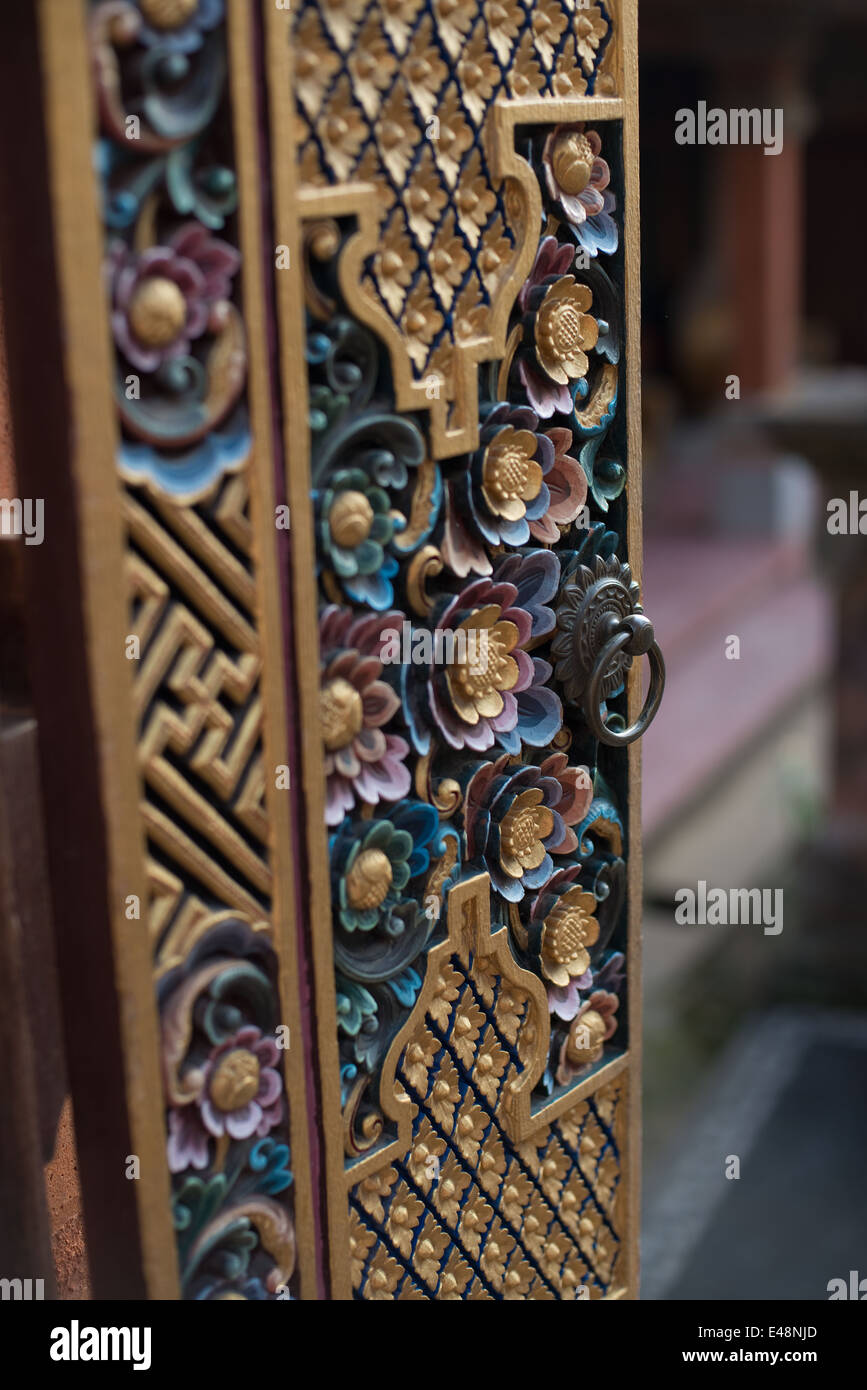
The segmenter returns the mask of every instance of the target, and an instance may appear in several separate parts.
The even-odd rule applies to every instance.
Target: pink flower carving
[[[401,707],[398,696],[382,678],[383,669],[380,655],[387,631],[401,632],[406,617],[399,611],[356,618],[352,612],[333,605],[324,610],[320,622],[321,681],[320,686],[320,710],[327,782],[326,823],[334,827],[359,800],[375,806],[380,800],[398,801],[410,791],[411,778],[404,762],[409,752],[409,744],[400,735],[383,733],[383,728]]]

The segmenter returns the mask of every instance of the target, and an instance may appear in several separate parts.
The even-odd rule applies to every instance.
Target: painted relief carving
[[[98,504],[123,529],[128,669],[106,695],[124,739],[122,776],[102,779],[125,814],[118,878],[143,867],[128,924],[148,944],[159,1020],[166,1158],[146,1196],[171,1218],[148,1248],[145,1283],[191,1299],[605,1299],[635,1287],[629,1191],[628,762],[634,659],[651,651],[627,550],[632,432],[625,421],[624,294],[638,252],[624,249],[624,205],[635,160],[624,94],[635,9],[615,0],[301,0],[288,8],[220,0],[81,0],[91,57],[94,177],[100,196],[105,345],[111,339],[116,436],[100,434]],[[136,1089],[124,1077],[130,1114],[153,1135],[154,1079]],[[62,250],[74,240],[62,177]],[[118,614],[96,627],[110,655]],[[121,1020],[128,1073],[136,1020]],[[73,372],[75,391],[89,401],[86,373]],[[111,950],[128,961],[113,917]],[[118,985],[121,1010],[143,1005]]]
[[[353,1172],[350,1194],[350,1254],[355,1295],[365,1299],[597,1299],[618,1290],[622,1132],[625,1077],[619,1077],[563,1110],[552,1124],[532,1122],[529,1096],[544,1055],[538,1043],[549,1027],[545,993],[534,976],[516,967],[504,928],[490,932],[488,879],[483,875],[451,891],[449,939],[432,951],[421,1006],[394,1046],[388,1069],[400,1138],[375,1167],[361,1162]]]
[[[106,275],[117,356],[116,400],[125,435],[119,463],[125,476],[134,481],[151,480],[163,491],[188,501],[199,496],[223,473],[240,468],[249,455],[250,435],[243,395],[246,369],[245,333],[232,287],[241,262],[237,249],[220,234],[237,208],[237,182],[231,152],[226,146],[226,44],[223,0],[168,4],[153,0],[110,0],[91,6],[91,31],[103,136],[98,147],[107,242]]]
[[[358,229],[371,217],[366,193],[313,196],[305,241],[313,494],[320,590],[321,721],[327,781],[337,1005],[354,1291],[359,1298],[599,1298],[622,1292],[617,1207],[628,1029],[625,989],[625,755],[601,744],[588,728],[574,689],[583,638],[568,626],[583,592],[609,567],[637,604],[625,564],[626,432],[619,401],[623,306],[621,129],[618,120],[534,120],[505,127],[534,183],[540,229],[521,251],[526,269],[511,298],[493,284],[506,313],[498,351],[479,312],[468,443],[449,452],[424,399],[401,397],[390,331],[364,310],[359,293],[378,294],[406,335],[406,298],[422,283],[430,313],[446,314],[434,299],[437,261],[414,245],[403,200],[412,176],[377,169],[380,151],[359,126],[351,170],[331,166],[313,117],[342,82],[344,117],[360,49],[340,58],[363,18],[360,11],[340,34],[309,7],[299,20],[300,103],[314,132],[300,154],[306,180],[393,184],[376,257],[359,260]],[[504,59],[487,97],[535,63],[550,94],[561,40],[580,11],[556,5],[530,17],[516,5]],[[454,270],[441,363],[460,356],[459,294],[487,253],[526,239],[526,198],[510,202],[507,188]],[[625,726],[625,682],[633,658],[624,652],[604,683],[605,716],[613,728]],[[611,33],[608,12],[598,6],[599,44],[587,33],[585,92]],[[437,366],[434,332],[424,354],[407,345],[417,376]],[[391,87],[401,50],[383,39],[382,87]],[[472,125],[472,92],[455,103],[477,149],[484,143]],[[363,113],[383,99],[357,79],[354,98]],[[482,49],[497,52],[499,17],[472,60],[484,71]],[[417,134],[415,171],[440,156]],[[446,199],[460,206],[458,165]],[[334,61],[307,62],[317,43]],[[375,10],[387,35],[391,11]],[[475,32],[470,15],[461,52]]]
[[[167,1141],[182,1295],[191,1298],[264,1298],[297,1289],[283,1033],[271,923],[273,880],[265,796],[262,697],[261,577],[253,557],[246,333],[239,296],[238,193],[227,87],[227,36],[223,0],[108,0],[90,6],[90,27],[101,129],[97,152],[103,191],[105,280],[116,359],[115,395],[120,427],[118,469],[125,483],[131,637],[136,639],[135,690],[150,901],[141,908],[150,934],[163,1035]]]

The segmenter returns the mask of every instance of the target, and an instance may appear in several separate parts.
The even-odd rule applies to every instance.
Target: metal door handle
[[[665,687],[665,665],[661,650],[655,639],[652,623],[642,614],[637,613],[614,625],[612,633],[602,647],[595,661],[583,704],[584,713],[590,729],[598,740],[612,746],[627,746],[642,736],[652,721],[659,707]],[[651,668],[651,678],[649,690],[640,714],[634,723],[625,730],[612,729],[604,720],[601,709],[603,680],[613,661],[622,652],[634,657],[647,653]]]
[[[580,706],[591,732],[599,741],[612,746],[626,747],[644,734],[659,708],[665,685],[665,664],[651,623],[642,610],[638,587],[629,570],[614,554],[607,558],[597,554],[590,564],[576,563],[569,568],[560,592],[557,611],[558,632],[552,643],[557,678],[564,683],[566,698]],[[651,667],[651,683],[645,703],[635,723],[623,730],[611,727],[602,712],[602,704],[622,689],[633,658],[647,654]]]

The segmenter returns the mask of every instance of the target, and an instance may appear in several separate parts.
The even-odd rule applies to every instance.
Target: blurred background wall
[[[855,492],[867,500],[867,280],[863,205],[867,140],[867,4],[858,0],[643,0],[640,13],[645,570],[644,597],[668,661],[667,699],[644,741],[645,913],[645,1298],[828,1298],[827,1281],[867,1262],[867,1207],[861,1189],[867,1138],[867,535],[829,535],[828,500]],[[677,926],[673,893],[702,881],[713,887],[783,889],[784,929],[774,936],[757,926]],[[680,145],[675,140],[676,112],[708,107],[784,110],[784,141],[778,156],[753,145]]]

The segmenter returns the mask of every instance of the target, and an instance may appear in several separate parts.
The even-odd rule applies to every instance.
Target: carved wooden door
[[[660,698],[664,667],[641,609],[636,11],[632,0],[215,0],[39,0],[38,23],[61,381],[64,458],[22,445],[23,484],[49,499],[43,572],[75,631],[42,679],[44,709],[59,677],[80,691],[77,728],[45,726],[46,759],[86,744],[89,770],[56,773],[80,812],[53,833],[54,899],[66,965],[81,951],[111,997],[88,997],[65,968],[64,1003],[95,1289],[198,1298],[557,1299],[636,1297],[639,1157],[639,738]],[[108,1201],[130,1238],[121,1250],[99,1214]],[[94,1093],[95,1074],[113,1088],[112,1121]],[[51,505],[72,519],[64,535],[51,534]],[[127,1154],[141,1158],[136,1183],[123,1174]]]

